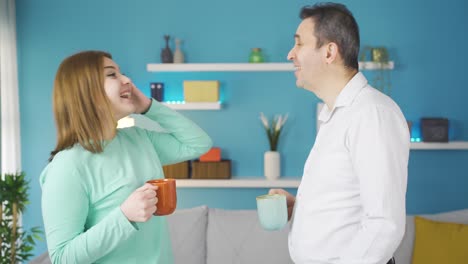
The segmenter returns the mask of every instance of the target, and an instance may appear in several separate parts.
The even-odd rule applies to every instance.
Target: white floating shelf
[[[376,70],[383,69],[390,70],[394,69],[394,62],[392,61],[387,62],[389,63],[380,63],[376,62],[366,61],[365,62],[361,61],[360,63],[359,61],[359,66],[360,70]]]
[[[147,64],[147,71],[150,72],[221,72],[232,71],[236,72],[247,71],[294,71],[295,69],[294,64],[287,62],[289,63],[185,63],[177,64],[169,63],[151,64]],[[359,68],[365,70],[390,69],[394,69],[394,63],[392,61],[384,65],[380,63],[370,62],[359,62]]]
[[[468,142],[466,141],[452,141],[447,143],[429,142],[412,142],[411,145],[411,149],[418,150],[468,150]]]
[[[221,109],[221,103],[217,102],[212,102],[214,103],[208,102],[204,102],[202,103],[162,103],[165,105],[175,110],[217,110]]]
[[[300,180],[284,179],[272,180],[268,180],[264,178],[255,177],[251,179],[246,178],[242,179],[229,179],[225,180],[221,179],[177,179],[176,183],[178,188],[296,188],[299,186]]]
[[[292,63],[183,63],[179,64],[147,64],[147,71],[152,72],[194,72],[202,72],[207,71],[211,72],[222,71],[293,71],[294,67]]]

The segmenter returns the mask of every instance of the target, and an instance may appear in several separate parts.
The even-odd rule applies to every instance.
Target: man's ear
[[[329,64],[333,63],[337,58],[339,55],[338,45],[337,44],[333,42],[330,42],[326,44],[326,46],[325,53],[326,51],[325,57],[326,63]]]

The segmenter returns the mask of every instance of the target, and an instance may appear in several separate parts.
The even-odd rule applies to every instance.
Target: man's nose
[[[291,49],[287,55],[287,60],[293,60],[294,58],[294,54],[295,56],[294,51],[294,49]]]

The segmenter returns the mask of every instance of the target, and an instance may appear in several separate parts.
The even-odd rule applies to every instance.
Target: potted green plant
[[[362,49],[360,60],[365,62],[369,53],[370,57],[370,61],[376,64],[377,70],[373,76],[374,77],[372,83],[373,87],[390,96],[392,87],[391,83],[390,72],[388,68],[390,62],[389,58],[389,54],[387,48],[382,46],[376,47],[367,46]]]
[[[262,113],[260,113],[260,118],[267,135],[270,147],[270,150],[264,153],[264,173],[266,178],[272,180],[277,179],[280,175],[280,153],[277,151],[278,147],[279,138],[281,134],[284,125],[288,118],[288,115],[278,115],[273,118],[270,122],[267,117]]]
[[[25,178],[25,174],[22,172],[13,174],[5,174],[0,179],[0,264],[13,264],[25,262],[34,255],[31,253],[35,245],[35,240],[40,240],[42,231],[37,226],[28,231],[22,229],[18,222],[19,216],[24,210],[29,201],[28,199],[29,183]]]

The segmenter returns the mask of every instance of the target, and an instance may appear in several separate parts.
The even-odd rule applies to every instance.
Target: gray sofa
[[[207,208],[206,205],[189,209],[178,210],[168,218],[175,259],[175,264],[252,264],[256,263],[285,264],[292,263],[288,252],[287,235],[290,228],[286,227],[279,231],[265,231],[260,227],[255,210],[227,210]],[[406,232],[404,238],[395,254],[396,264],[411,264],[414,238],[414,216],[407,216]],[[468,224],[468,210],[463,210],[422,216],[433,220]],[[38,264],[49,264],[50,262],[46,253],[29,263]]]

